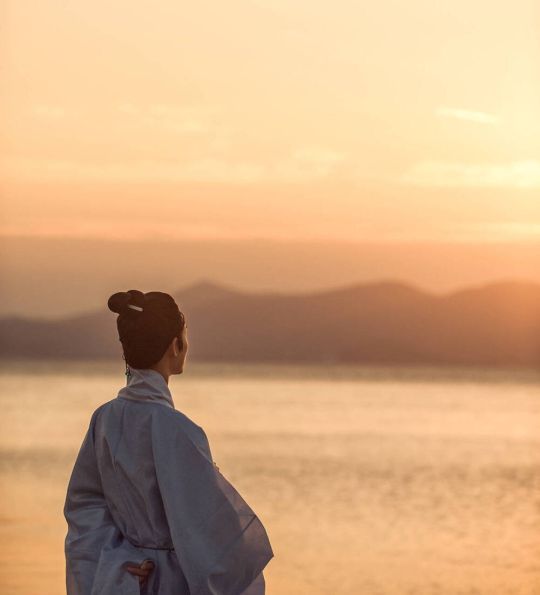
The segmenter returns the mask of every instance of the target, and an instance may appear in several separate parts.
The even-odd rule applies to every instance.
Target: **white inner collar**
[[[127,385],[119,390],[118,397],[142,401],[155,401],[175,409],[171,392],[165,379],[158,371],[151,369],[138,369],[130,367],[131,375],[127,377]]]

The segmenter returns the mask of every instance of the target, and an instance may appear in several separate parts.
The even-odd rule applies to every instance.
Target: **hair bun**
[[[145,294],[137,289],[132,289],[125,292],[117,292],[110,297],[108,301],[108,308],[113,312],[120,314],[126,312],[138,311],[135,309],[128,309],[128,305],[132,305],[142,307],[145,305]]]
[[[126,309],[129,303],[130,297],[129,292],[117,292],[110,296],[108,300],[108,308],[113,312],[119,314]]]

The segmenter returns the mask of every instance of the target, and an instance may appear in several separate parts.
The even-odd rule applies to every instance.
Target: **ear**
[[[173,353],[176,358],[179,355],[182,350],[182,346],[183,346],[181,338],[177,337],[174,337],[172,341]]]

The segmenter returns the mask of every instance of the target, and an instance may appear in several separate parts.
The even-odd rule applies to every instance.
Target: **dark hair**
[[[126,292],[119,292],[112,294],[108,300],[108,308],[113,312],[118,313],[117,324],[119,339],[122,344],[125,360],[128,365],[136,369],[148,368],[160,360],[174,337],[178,337],[182,343],[181,333],[185,325],[185,318],[172,297],[166,293],[155,291],[145,293],[133,289]]]

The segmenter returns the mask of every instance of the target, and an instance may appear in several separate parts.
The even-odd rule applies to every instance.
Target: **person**
[[[126,366],[126,384],[113,399],[102,404],[93,412],[68,483],[64,511],[68,527],[65,542],[67,595],[252,595],[263,595],[265,591],[264,569],[274,554],[266,531],[260,519],[214,463],[205,430],[176,408],[168,384],[171,375],[183,373],[188,346],[186,319],[170,294],[155,291],[144,293],[138,290],[114,293],[108,300],[108,308],[117,315],[117,326]]]

